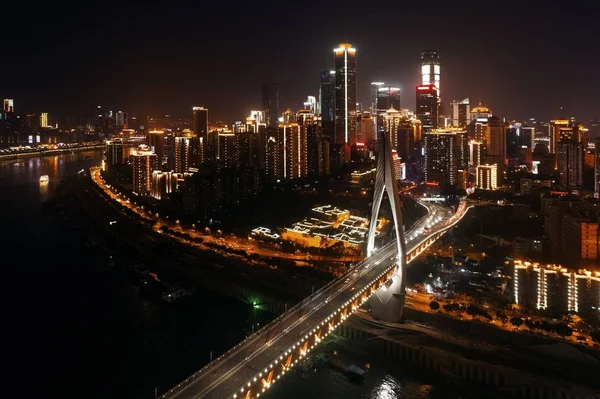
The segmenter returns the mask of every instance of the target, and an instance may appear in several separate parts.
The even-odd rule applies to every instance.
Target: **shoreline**
[[[10,154],[0,155],[0,160],[16,160],[24,158],[40,157],[63,154],[63,153],[96,150],[103,148],[105,144],[95,144],[93,145],[89,145],[77,147],[73,147],[57,149],[49,149],[33,150],[29,152]]]

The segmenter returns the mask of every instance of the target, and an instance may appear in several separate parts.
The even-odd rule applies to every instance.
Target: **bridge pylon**
[[[389,321],[399,321],[402,317],[402,311],[404,303],[406,270],[407,264],[406,245],[402,215],[402,202],[399,195],[398,185],[393,163],[391,141],[389,135],[384,132],[379,132],[379,151],[377,157],[377,165],[375,185],[367,243],[367,257],[371,256],[374,251],[375,235],[379,212],[385,191],[387,191],[391,206],[396,233],[398,270],[390,287],[384,291],[376,293],[370,301],[372,313],[375,317]]]

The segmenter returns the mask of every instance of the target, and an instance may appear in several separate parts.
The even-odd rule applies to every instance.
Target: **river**
[[[108,256],[85,246],[86,237],[77,229],[69,228],[58,213],[42,211],[42,202],[53,198],[60,179],[101,162],[101,151],[91,151],[11,161],[0,161],[0,189],[2,257],[4,290],[9,300],[6,313],[5,344],[8,356],[9,373],[23,398],[38,395],[80,398],[154,398],[155,391],[160,394],[242,339],[254,323],[266,323],[271,316],[239,302],[211,292],[201,291],[185,302],[168,307],[140,297],[137,291],[122,274],[107,271]],[[372,366],[366,382],[357,387],[336,371],[327,368],[308,375],[290,375],[267,396],[274,398],[417,398],[456,397],[445,389],[445,384],[403,368],[373,354],[353,354],[350,348],[350,355],[358,356],[357,363],[366,357]],[[38,181],[41,174],[48,174],[51,180],[45,186]]]

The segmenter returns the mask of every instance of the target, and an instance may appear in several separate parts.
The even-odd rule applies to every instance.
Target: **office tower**
[[[174,139],[175,144],[174,149],[174,169],[176,173],[180,173],[191,172],[189,173],[197,172],[200,164],[200,159],[201,155],[200,150],[199,139],[191,134],[187,134],[182,136],[176,137]]]
[[[486,164],[477,166],[476,171],[476,188],[484,190],[494,190],[498,188],[497,183],[498,179],[497,174],[498,172],[496,164]]]
[[[384,112],[391,108],[398,110],[400,110],[400,88],[396,87],[388,86],[382,86],[378,88],[377,99],[377,109],[378,113]]]
[[[404,119],[404,116],[400,110],[392,109],[390,108],[385,112],[381,114],[380,118],[381,124],[381,128],[386,134],[389,138],[392,150],[398,151],[398,129]]]
[[[438,129],[424,134],[425,166],[425,179],[426,183],[435,184],[442,188],[448,186],[456,185],[458,182],[458,168],[460,160],[460,141],[462,134],[446,130]]]
[[[279,111],[278,85],[273,83],[264,83],[262,87],[262,99],[263,109],[265,113],[266,118],[266,122],[268,126],[275,127],[278,125]]]
[[[459,101],[455,100],[451,102],[452,120],[452,127],[466,127],[471,120],[470,102],[468,98]]]
[[[335,144],[354,144],[356,139],[356,51],[349,43],[342,43],[334,51],[335,79]]]
[[[165,139],[165,130],[155,130],[150,130],[147,137],[149,150],[156,153],[157,169],[162,169],[163,164],[167,162],[167,159],[165,155],[165,148],[166,144]]]
[[[127,128],[128,122],[127,113],[126,113],[122,111],[117,111],[115,115],[116,124],[116,128],[118,129]]]
[[[14,112],[14,99],[4,99],[3,102],[3,112]]]
[[[424,50],[421,55],[421,71],[422,81],[421,83],[423,86],[428,85],[432,85],[436,86],[438,98],[440,98],[440,73],[441,75],[439,56],[437,52],[432,50]]]
[[[322,121],[326,121],[330,122],[334,121],[335,113],[334,98],[335,100],[335,73],[334,69],[329,71],[322,71],[320,75],[320,88],[319,93],[320,113]]]
[[[376,140],[375,119],[370,112],[364,112],[359,116],[358,141],[359,141],[369,145]]]
[[[201,139],[201,143],[206,143],[208,135],[208,109],[200,106],[193,106],[192,125],[192,133]]]
[[[372,82],[371,85],[371,115],[373,115],[373,117],[376,117],[378,109],[377,103],[379,88],[383,86],[386,83],[382,82]]]
[[[421,85],[416,87],[416,117],[421,121],[423,132],[428,132],[438,127],[438,121],[439,97],[437,88],[432,83],[427,85]]]
[[[151,151],[144,149],[139,149],[132,155],[133,175],[133,193],[139,195],[146,195],[151,193],[152,185],[152,173],[156,168],[156,155]]]
[[[577,189],[582,186],[583,166],[583,160],[584,150],[583,143],[576,141],[565,141],[567,140],[558,142],[557,149],[557,159],[559,178],[558,182],[561,188],[569,190],[572,189]]]
[[[307,110],[312,113],[315,114],[317,110],[317,106],[316,99],[314,96],[307,96],[307,100],[303,103],[304,109],[305,110]]]
[[[48,128],[49,126],[48,113],[44,112],[43,111],[40,115],[40,127],[43,128]]]
[[[224,133],[219,133],[218,138],[219,160],[219,165],[223,168],[234,168],[236,165],[236,134],[232,133]]]
[[[594,161],[595,167],[595,172],[594,177],[595,175],[594,195],[596,198],[600,198],[600,137],[595,138],[595,158],[594,156],[595,162]]]
[[[476,120],[480,118],[489,118],[493,115],[492,114],[489,108],[485,106],[484,107],[480,101],[478,105],[470,110],[470,121]]]

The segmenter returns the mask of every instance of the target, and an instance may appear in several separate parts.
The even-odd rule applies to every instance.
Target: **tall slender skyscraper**
[[[319,96],[320,112],[322,121],[330,122],[334,121],[335,109],[334,105],[335,91],[335,70],[329,70],[327,71],[322,71],[320,75],[320,85]]]
[[[156,168],[160,170],[163,164],[167,162],[167,159],[165,155],[165,145],[166,143],[165,138],[165,134],[164,130],[158,130],[154,129],[154,130],[149,131],[147,138],[148,142],[148,146],[151,151],[156,155]]]
[[[349,43],[341,43],[338,48],[334,49],[335,83],[335,144],[354,144],[356,141],[356,122],[357,118],[356,107],[356,50]]]
[[[421,67],[422,85],[427,85],[434,84],[438,91],[438,99],[440,96],[440,63],[439,56],[437,51],[429,50],[424,50],[421,55]]]
[[[438,121],[439,97],[437,88],[432,84],[427,85],[420,85],[416,87],[416,116],[422,123],[423,132],[427,132],[438,127]]]
[[[208,134],[208,109],[203,107],[195,106],[193,108],[192,131],[202,142],[206,143],[207,138]]]
[[[375,117],[377,114],[378,109],[377,102],[379,90],[380,86],[381,87],[386,83],[382,82],[372,82],[371,85],[371,115]]]
[[[279,111],[278,102],[278,85],[270,82],[268,83],[264,83],[262,87],[262,97],[263,109],[265,113],[266,118],[267,126],[274,127],[278,126]]]

